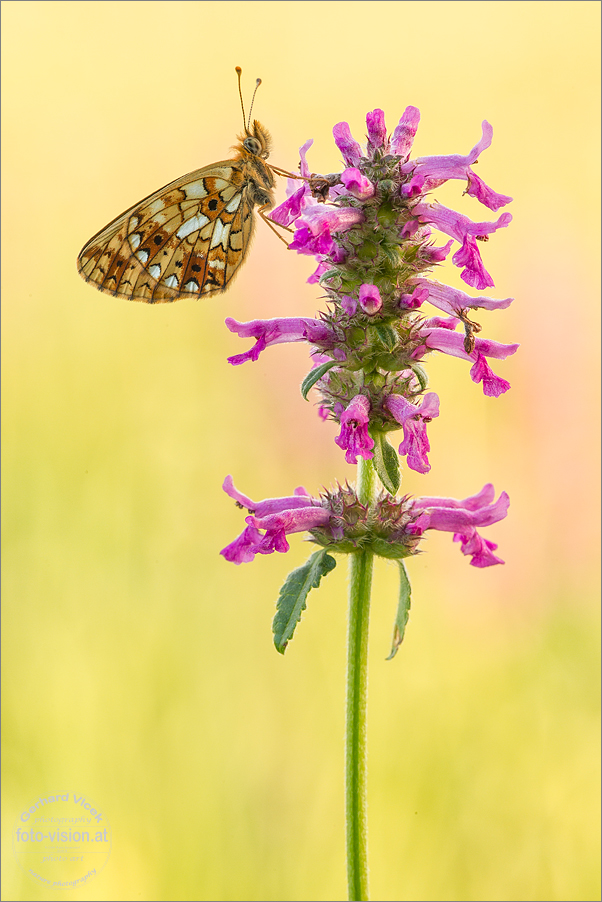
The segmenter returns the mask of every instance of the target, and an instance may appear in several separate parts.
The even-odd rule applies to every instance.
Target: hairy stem
[[[367,828],[367,746],[366,739],[367,705],[368,632],[373,560],[373,552],[361,551],[350,555],[350,582],[348,636],[345,765],[346,777],[346,835],[348,890],[350,902],[363,902],[368,899]],[[358,496],[361,503],[367,505],[372,502],[375,482],[375,473],[370,461],[360,459],[358,470]]]

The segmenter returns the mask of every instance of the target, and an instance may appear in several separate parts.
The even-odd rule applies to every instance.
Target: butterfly
[[[274,175],[294,175],[266,163],[271,147],[271,139],[267,130],[255,119],[251,125],[251,114],[256,92],[261,80],[257,79],[248,119],[245,119],[240,80],[242,71],[236,66],[245,132],[239,136],[235,158],[215,163],[187,174],[168,184],[128,209],[89,240],[80,252],[77,263],[80,276],[100,290],[117,297],[150,303],[169,302],[184,298],[198,298],[225,292],[243,262],[254,234],[254,209],[273,228],[265,212],[274,206]]]

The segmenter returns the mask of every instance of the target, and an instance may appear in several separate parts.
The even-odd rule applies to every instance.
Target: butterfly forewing
[[[149,303],[173,301],[182,298],[197,298],[224,291],[244,259],[253,231],[253,211],[257,186],[269,192],[274,182],[265,165],[241,158],[217,163],[185,175],[151,195],[122,214],[89,241],[78,256],[78,268],[82,277],[101,290],[116,296]]]

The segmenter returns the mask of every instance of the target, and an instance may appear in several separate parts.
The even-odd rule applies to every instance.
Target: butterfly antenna
[[[249,113],[247,128],[247,134],[249,131],[251,116],[252,111],[254,102],[258,87],[260,86],[262,82],[261,78],[256,78],[256,84],[255,89],[253,94],[250,108]]]
[[[241,67],[237,66],[235,68],[238,78],[238,84],[239,94],[241,106],[243,117],[243,125],[247,134],[249,134],[248,128],[246,124],[246,119],[245,115],[243,98],[241,86],[241,79],[242,71]]]

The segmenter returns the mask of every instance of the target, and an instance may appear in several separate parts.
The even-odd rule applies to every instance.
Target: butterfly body
[[[114,296],[151,303],[169,302],[183,298],[200,298],[225,291],[241,265],[251,242],[254,226],[254,209],[258,206],[260,215],[273,206],[274,173],[266,161],[270,151],[270,134],[255,120],[252,129],[240,136],[235,157],[194,171],[175,180],[127,210],[87,242],[78,258],[78,269],[83,278],[99,289]]]

